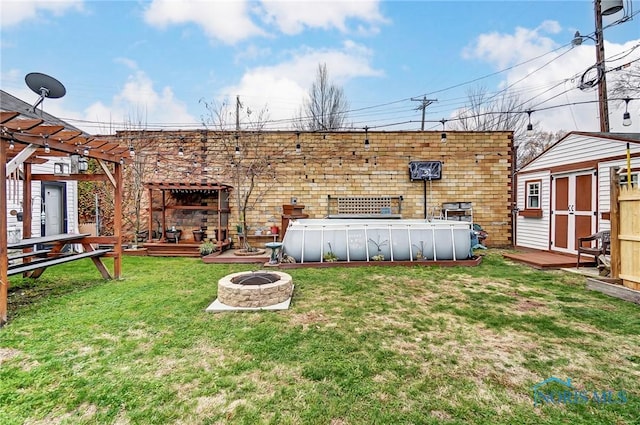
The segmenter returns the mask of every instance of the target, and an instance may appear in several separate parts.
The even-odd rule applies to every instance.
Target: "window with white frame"
[[[628,177],[627,173],[623,171],[619,176],[619,183],[621,187],[626,187],[628,183]],[[631,173],[631,183],[632,187],[638,187],[639,174],[637,172],[635,173]]]
[[[541,183],[540,181],[532,181],[526,183],[526,209],[541,209],[540,203],[541,201],[540,197]]]

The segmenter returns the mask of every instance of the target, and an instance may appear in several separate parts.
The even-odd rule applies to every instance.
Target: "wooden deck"
[[[552,252],[544,251],[535,251],[522,251],[510,253],[504,253],[503,257],[519,263],[523,263],[538,269],[548,269],[575,268],[577,263],[577,256],[575,255]],[[595,259],[592,257],[582,255],[580,267],[595,267]]]
[[[200,257],[199,248],[200,243],[192,242],[181,242],[177,243],[165,242],[148,242],[141,244],[146,250],[146,255],[151,256],[170,256],[193,257]]]

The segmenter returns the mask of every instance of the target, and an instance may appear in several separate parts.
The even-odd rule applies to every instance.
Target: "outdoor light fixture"
[[[44,148],[44,152],[46,153],[50,153],[50,148],[48,142],[49,141],[45,141]]]
[[[528,115],[527,135],[528,136],[532,136],[533,134],[533,127],[531,121],[531,113],[534,111],[526,111],[526,112]]]
[[[83,173],[87,171],[88,169],[88,159],[85,157],[83,156],[78,158],[78,171],[81,173]]]
[[[631,99],[630,98],[626,98],[624,99],[625,103],[625,111],[623,115],[623,120],[622,122],[623,126],[630,126],[632,123],[631,119],[630,114],[628,111],[628,105]]]
[[[370,147],[370,143],[368,137],[368,126],[366,126],[364,127],[365,133],[365,138],[364,145],[364,149],[368,151]]]
[[[296,132],[297,141],[296,146],[296,152],[297,154],[301,153],[301,145],[299,139],[300,133],[298,132]]]
[[[182,157],[184,156],[184,152],[182,146],[180,146],[178,150],[178,156]]]
[[[601,0],[601,14],[607,16],[616,13],[623,9],[623,0]]]
[[[447,135],[445,131],[445,124],[447,120],[445,120],[444,118],[439,121],[442,123],[442,124],[441,143],[446,143],[447,141]]]

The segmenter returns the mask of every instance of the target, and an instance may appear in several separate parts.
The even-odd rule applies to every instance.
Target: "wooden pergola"
[[[32,112],[7,111],[4,105],[0,114],[0,131],[1,135],[0,152],[0,326],[7,322],[9,275],[21,273],[26,276],[37,277],[49,266],[81,258],[91,258],[103,277],[119,279],[121,274],[122,234],[123,165],[128,157],[128,149],[111,141],[92,137],[58,120],[51,120],[49,114],[42,114],[46,118],[39,118]],[[114,195],[114,236],[67,235],[45,238],[32,238],[32,181],[110,181]],[[32,165],[46,163],[49,157],[64,157],[76,155],[97,161],[103,173],[97,174],[84,174],[77,172],[49,174],[32,174]],[[13,177],[12,183],[17,183],[15,177],[18,173],[22,184],[22,240],[15,244],[8,243],[7,233],[8,229],[8,177]],[[45,257],[36,260],[29,258],[31,243],[49,242],[58,244]],[[65,243],[80,243],[86,252],[62,258],[60,250]],[[17,269],[9,269],[9,249],[23,249],[22,262]],[[102,263],[100,257],[113,257],[113,277]],[[93,250],[99,243],[114,247],[107,250]]]
[[[163,181],[145,183],[144,187],[148,190],[149,201],[148,242],[143,246],[156,249],[167,241],[166,231],[169,227],[167,219],[167,212],[188,211],[197,211],[207,215],[211,214],[213,218],[204,220],[215,229],[209,236],[217,241],[218,253],[230,246],[228,227],[230,209],[228,204],[229,194],[233,189],[231,186],[217,182],[183,182]],[[162,233],[159,243],[153,243],[151,239],[154,212],[159,213]],[[196,195],[196,203],[185,203],[180,201],[169,204],[169,198],[179,199],[180,195]],[[201,201],[210,197],[213,202],[203,205]],[[180,249],[178,244],[173,244],[175,256]],[[154,196],[154,192],[160,192],[160,199]],[[198,244],[195,244],[196,249]]]

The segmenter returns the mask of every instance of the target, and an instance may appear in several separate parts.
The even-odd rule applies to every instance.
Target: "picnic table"
[[[23,252],[7,256],[10,262],[7,272],[8,276],[30,272],[29,277],[38,278],[48,267],[84,258],[91,258],[94,263],[105,279],[111,279],[111,275],[99,258],[112,251],[111,249],[95,249],[87,239],[91,234],[87,233],[75,234],[66,233],[22,239],[15,243],[7,244],[7,250],[23,250]],[[63,252],[64,247],[70,244],[81,244],[85,251],[78,253],[67,253]],[[13,260],[22,259],[20,263],[11,264]]]

